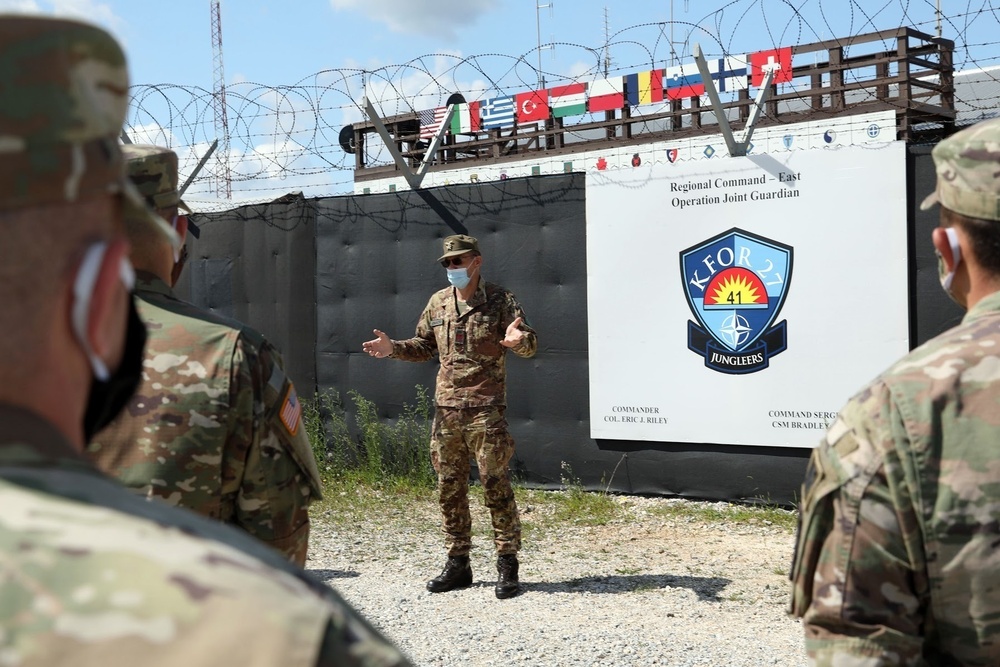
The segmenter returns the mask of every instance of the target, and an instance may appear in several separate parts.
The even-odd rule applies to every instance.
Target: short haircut
[[[984,270],[993,275],[1000,277],[1000,221],[975,218],[958,213],[942,206],[942,220],[947,226],[954,225],[960,227],[970,240],[971,251],[976,261]]]

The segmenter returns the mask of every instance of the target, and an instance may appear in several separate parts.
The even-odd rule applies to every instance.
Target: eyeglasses
[[[455,267],[459,267],[463,265],[465,261],[469,256],[468,254],[464,254],[459,256],[447,258],[441,260],[441,265],[445,268]]]

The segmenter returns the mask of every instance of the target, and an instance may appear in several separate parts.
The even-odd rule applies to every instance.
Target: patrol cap
[[[128,77],[125,57],[118,43],[106,32],[94,26],[70,20],[28,15],[0,15],[0,211],[50,204],[75,202],[100,194],[121,194],[126,215],[138,218],[145,215],[176,246],[180,240],[169,225],[146,206],[140,194],[126,176],[118,140],[128,107]]]
[[[1000,221],[1000,117],[973,125],[939,142],[932,151],[937,175],[936,189],[921,204],[921,210],[926,210],[938,203],[957,213],[974,218],[996,221]]]
[[[464,254],[471,251],[479,254],[478,240],[473,237],[465,235],[453,235],[444,238],[443,243],[444,254],[438,260],[439,262],[447,258]]]
[[[174,151],[167,148],[151,145],[128,144],[121,147],[127,163],[127,174],[149,206],[156,210],[176,206],[189,214],[192,210],[181,200],[178,191],[178,157]]]

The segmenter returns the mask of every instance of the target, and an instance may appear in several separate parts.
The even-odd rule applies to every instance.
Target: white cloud
[[[37,0],[0,0],[0,12],[48,14],[60,17],[69,18],[101,26],[110,32],[121,41],[119,34],[125,23],[111,8],[109,4],[95,0],[45,0],[41,2]]]
[[[40,13],[42,10],[38,3],[34,0],[0,0],[0,12],[21,13]]]
[[[333,8],[338,11],[353,10],[362,12],[371,20],[382,22],[392,31],[407,34],[413,34],[439,38],[443,40],[450,40],[456,37],[459,29],[472,26],[484,15],[497,7],[494,0],[330,0]]]

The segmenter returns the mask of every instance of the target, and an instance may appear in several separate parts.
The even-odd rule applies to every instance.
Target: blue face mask
[[[463,289],[470,283],[470,277],[466,268],[457,268],[453,269],[449,268],[447,271],[447,277],[450,284],[458,289]]]

